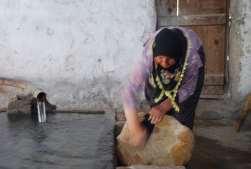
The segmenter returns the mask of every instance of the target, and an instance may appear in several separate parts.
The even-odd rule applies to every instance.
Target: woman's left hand
[[[156,124],[162,120],[165,114],[164,112],[160,110],[158,106],[156,106],[152,108],[151,109],[149,113],[150,114],[149,119],[149,121],[150,119],[152,124]]]
[[[169,100],[167,99],[165,100],[161,103],[160,104],[153,107],[151,109],[149,113],[150,117],[149,115],[149,121],[150,119],[152,124],[156,124],[160,122],[164,117],[167,112],[172,108],[172,106]]]

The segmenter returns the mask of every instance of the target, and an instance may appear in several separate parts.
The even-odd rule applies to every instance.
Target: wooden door
[[[190,28],[194,30],[200,37],[203,43],[205,51],[206,57],[205,74],[205,78],[202,96],[207,97],[221,97],[224,93],[224,88],[226,80],[226,65],[225,59],[226,54],[227,42],[226,34],[228,29],[227,21],[228,15],[228,5],[227,0],[156,0],[158,28],[165,26],[181,26]]]

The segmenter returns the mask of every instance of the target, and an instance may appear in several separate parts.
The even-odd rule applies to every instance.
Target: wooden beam
[[[223,95],[224,93],[224,86],[222,85],[214,85],[216,86],[210,85],[207,85],[203,86],[203,89],[201,95],[215,95],[213,96],[218,95]]]
[[[224,79],[225,77],[223,73],[221,74],[205,74],[204,86],[205,85],[224,85],[225,79]]]
[[[200,25],[221,25],[226,24],[226,14],[209,14],[205,15],[193,15],[175,16],[158,16],[158,21],[159,27],[170,26],[177,26],[177,25],[181,26]]]

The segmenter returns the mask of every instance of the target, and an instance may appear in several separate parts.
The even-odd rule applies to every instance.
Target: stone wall
[[[230,15],[232,18],[230,33],[230,65],[229,69],[230,75],[230,87],[232,95],[234,100],[240,100],[251,91],[251,69],[250,64],[251,66],[251,4],[250,0],[241,0],[237,1],[231,0],[230,3]]]
[[[119,91],[121,84],[125,82],[130,71],[133,63],[141,53],[143,41],[147,34],[155,30],[156,22],[156,17],[154,4],[154,0],[131,0],[127,1],[119,0],[110,0],[106,1],[102,0],[32,0],[17,0],[13,1],[3,0],[0,3],[0,78],[3,79],[7,78],[17,80],[25,81],[36,87],[43,89],[47,94],[49,100],[57,105],[61,109],[103,109],[106,107],[112,107],[121,108],[121,103],[119,99]],[[230,73],[229,94],[236,100],[240,100],[251,91],[251,45],[251,1],[247,0],[240,0],[238,1],[230,0],[230,13],[232,20],[230,34],[229,75]],[[13,96],[13,86],[4,86],[0,84],[0,108],[6,106],[10,95],[5,93],[10,92]]]
[[[119,93],[119,89],[130,71],[133,62],[141,53],[144,37],[150,32],[155,31],[155,12],[154,1],[148,0],[82,0],[17,0],[13,1],[5,0],[0,0],[0,78],[5,78],[16,79],[26,81],[35,86],[44,90],[51,102],[57,105],[59,109],[102,109],[116,105],[120,108]],[[9,97],[5,97],[5,88],[11,88],[8,86],[0,86],[1,107],[5,106]]]

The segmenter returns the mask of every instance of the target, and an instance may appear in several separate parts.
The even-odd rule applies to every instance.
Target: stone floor
[[[236,132],[233,126],[233,122],[238,116],[242,104],[234,103],[226,99],[224,100],[201,100],[197,108],[196,114],[196,118],[194,131],[196,136],[196,142],[194,151],[192,159],[190,165],[192,169],[201,169],[203,165],[203,169],[251,169],[251,111],[243,125],[240,132]]]
[[[197,121],[197,124],[195,128],[196,142],[194,151],[190,165],[192,169],[201,169],[203,165],[203,169],[251,169],[251,116],[249,116],[245,122],[239,133],[237,133],[234,129],[231,121],[225,121],[223,120],[219,121],[215,120],[201,121]]]

